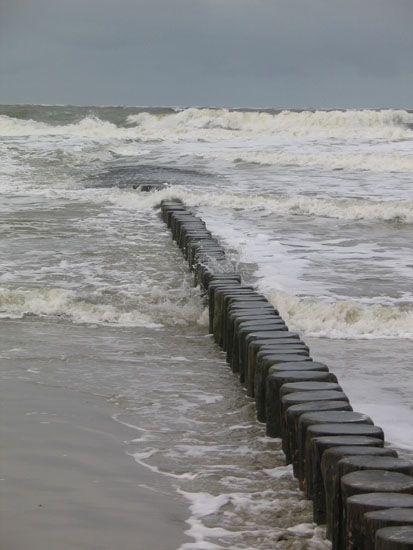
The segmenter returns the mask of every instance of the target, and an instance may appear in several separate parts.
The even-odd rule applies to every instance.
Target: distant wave
[[[232,111],[221,109],[201,109],[191,108],[168,114],[153,114],[145,112],[127,117],[128,126],[120,126],[94,116],[88,116],[76,123],[64,125],[52,125],[42,122],[20,119],[0,114],[0,136],[21,137],[57,136],[63,139],[79,139],[88,143],[108,146],[106,154],[112,152],[114,156],[136,156],[144,154],[146,149],[136,145],[137,140],[143,143],[163,141],[170,143],[184,142],[181,154],[191,157],[194,153],[192,147],[185,149],[186,143],[208,142],[195,153],[204,159],[236,163],[244,162],[271,166],[324,168],[330,170],[366,170],[376,172],[413,172],[413,153],[411,143],[400,145],[399,140],[413,140],[413,114],[403,110],[363,111],[308,111],[298,112],[284,111],[279,113]],[[361,139],[364,144],[365,149],[358,147]],[[214,145],[222,141],[222,148]]]
[[[28,119],[28,120],[10,117],[5,115],[0,115],[0,136],[72,136],[89,138],[94,139],[110,139],[114,138],[125,139],[137,137],[136,132],[130,129],[119,127],[108,121],[104,121],[96,117],[90,116],[83,118],[80,122],[64,125],[53,125]]]
[[[75,135],[89,137],[104,137],[165,139],[169,137],[191,135],[201,132],[199,137],[207,137],[211,132],[211,138],[228,137],[242,133],[249,135],[282,134],[293,136],[306,136],[313,135],[331,137],[360,137],[376,139],[400,139],[413,137],[413,114],[403,110],[389,110],[307,111],[297,112],[285,111],[275,114],[262,111],[231,111],[227,109],[190,108],[167,114],[154,114],[145,112],[127,117],[128,127],[119,127],[112,123],[93,116],[86,117],[77,123],[62,125],[50,125],[46,123],[0,115],[0,135],[22,136],[27,135]]]
[[[189,108],[173,114],[163,115],[156,115],[144,112],[136,115],[130,115],[127,120],[130,124],[134,124],[146,130],[167,129],[171,130],[196,129],[203,129],[208,130],[215,129],[228,130],[234,132],[263,133],[286,133],[298,136],[314,133],[324,133],[332,136],[337,135],[347,135],[370,134],[374,137],[388,137],[395,138],[413,135],[408,125],[413,124],[413,114],[403,110],[385,110],[307,111],[295,112],[286,110],[276,114],[255,111],[251,112],[223,109],[205,109]]]
[[[292,329],[302,331],[308,336],[344,339],[404,338],[413,340],[413,306],[379,305],[368,305],[349,300],[330,303],[303,299],[281,292],[270,294],[269,299],[273,305],[277,307]]]
[[[349,220],[373,220],[392,221],[400,223],[413,223],[413,200],[391,201],[374,201],[366,199],[345,199],[321,198],[302,195],[284,196],[236,193],[224,193],[190,192],[183,186],[173,186],[165,190],[145,196],[117,195],[113,199],[140,208],[144,208],[157,205],[162,199],[171,198],[181,198],[190,206],[211,206],[252,210],[262,210],[270,213],[306,215]]]

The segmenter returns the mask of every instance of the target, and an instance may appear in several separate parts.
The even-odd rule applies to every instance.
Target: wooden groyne
[[[314,522],[326,526],[326,534],[334,550],[413,550],[413,463],[400,458],[395,450],[385,445],[384,432],[367,415],[354,411],[337,378],[327,365],[313,360],[308,347],[297,333],[290,330],[276,309],[252,286],[243,284],[240,276],[227,259],[223,248],[202,220],[179,200],[166,200],[161,202],[161,214],[194,274],[195,285],[199,287],[207,300],[209,309],[209,331],[226,355],[228,364],[255,403],[258,421],[265,423],[267,436],[281,438],[287,464],[291,464],[301,489],[313,503]]]

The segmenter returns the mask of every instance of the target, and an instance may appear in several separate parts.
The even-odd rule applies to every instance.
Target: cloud
[[[410,27],[413,6],[409,0],[362,0],[232,0],[2,0],[0,8],[0,77],[0,102],[23,101],[98,103],[165,104],[288,105],[373,105],[374,101],[386,104],[410,101],[405,87],[413,82],[412,50],[413,38]]]

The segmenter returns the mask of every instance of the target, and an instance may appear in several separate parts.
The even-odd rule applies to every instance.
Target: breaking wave
[[[126,194],[113,194],[112,199],[126,206],[140,208],[145,208],[158,205],[162,199],[177,198],[184,200],[187,205],[195,207],[210,206],[251,210],[261,210],[265,212],[279,214],[292,214],[332,218],[345,220],[390,221],[408,224],[413,222],[413,200],[387,201],[376,201],[365,199],[345,199],[321,198],[302,195],[284,196],[232,193],[190,192],[183,186],[174,186],[170,188],[145,196]]]
[[[35,121],[30,119],[26,120],[10,117],[6,115],[0,115],[0,136],[53,136],[84,137],[94,139],[109,139],[113,138],[126,139],[136,137],[135,133],[129,129],[119,127],[109,121],[105,121],[93,116],[86,117],[77,123],[62,125],[52,125],[42,122]]]
[[[403,110],[358,110],[336,111],[306,111],[296,112],[287,110],[276,113],[261,111],[249,111],[203,108],[189,108],[167,114],[157,114],[146,112],[128,116],[126,121],[129,127],[119,127],[108,121],[102,120],[95,116],[89,116],[76,123],[55,126],[40,122],[15,118],[4,115],[0,116],[0,135],[18,136],[31,135],[72,135],[96,138],[136,138],[140,137],[163,138],[195,132],[201,136],[211,131],[216,138],[223,131],[223,137],[233,134],[245,133],[250,135],[285,134],[292,136],[323,135],[329,137],[360,137],[378,139],[400,139],[413,137],[411,126],[413,122],[413,113]]]
[[[301,331],[308,336],[344,339],[357,339],[394,338],[413,339],[413,306],[379,305],[366,305],[350,300],[331,303],[316,302],[311,300],[302,299],[277,291],[269,296],[270,302],[277,307],[292,329]]]
[[[132,303],[134,307],[128,310],[118,305],[103,303],[96,303],[90,299],[79,297],[74,291],[58,288],[47,288],[19,289],[0,288],[0,318],[23,318],[27,316],[52,317],[67,319],[76,324],[99,324],[153,328],[159,328],[165,325],[186,325],[194,323],[205,325],[207,321],[202,304],[195,290],[183,299],[175,295],[168,297],[164,289],[160,289],[155,286],[148,291],[140,304]]]
[[[115,157],[142,155],[147,151],[136,143],[166,142],[170,143],[195,144],[224,142],[225,147],[201,146],[200,158],[236,163],[242,162],[273,166],[320,167],[333,170],[365,170],[379,172],[413,172],[413,156],[409,140],[413,140],[413,114],[403,110],[325,111],[283,111],[278,113],[237,111],[225,109],[204,109],[190,108],[167,114],[156,114],[148,112],[128,116],[123,126],[95,116],[88,116],[77,122],[64,125],[53,125],[38,121],[21,119],[0,115],[0,136],[13,137],[59,137],[63,140],[82,140],[82,148],[89,143],[109,146]],[[192,155],[194,151],[185,147],[182,156]],[[360,142],[369,145],[364,151],[359,149]],[[336,146],[338,142],[346,146],[344,150]],[[323,147],[314,147],[314,140]],[[406,140],[406,145],[399,144],[400,140]],[[303,149],[303,142],[310,146]]]
[[[378,110],[318,111],[307,111],[295,112],[286,110],[276,113],[253,111],[253,112],[222,109],[203,109],[192,108],[168,115],[156,115],[144,112],[137,115],[130,115],[127,120],[130,124],[134,124],[143,129],[155,131],[168,129],[174,131],[187,129],[204,130],[224,130],[234,132],[243,132],[255,134],[265,134],[286,133],[293,136],[303,136],[314,133],[332,136],[340,136],[355,135],[398,139],[404,137],[411,137],[413,133],[409,127],[413,122],[413,114],[403,110]]]

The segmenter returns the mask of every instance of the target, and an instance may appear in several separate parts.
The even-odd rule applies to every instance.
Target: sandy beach
[[[68,550],[75,549],[112,550],[116,548],[124,550],[172,549],[178,547],[184,540],[184,522],[187,509],[162,487],[162,479],[133,461],[122,448],[122,441],[135,437],[137,433],[111,420],[112,408],[104,399],[70,390],[26,381],[6,380],[0,386],[0,404],[2,421],[0,426],[1,452],[0,546],[2,550]]]

